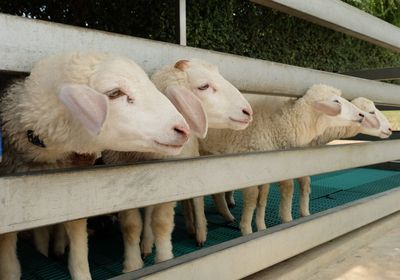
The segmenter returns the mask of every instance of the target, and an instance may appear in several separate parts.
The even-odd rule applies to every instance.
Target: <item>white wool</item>
[[[170,133],[167,140],[176,139],[176,132],[172,129],[174,124],[183,127],[187,125],[183,118],[166,98],[156,89],[142,69],[133,62],[127,59],[103,53],[90,52],[92,53],[71,53],[52,56],[42,60],[35,65],[30,75],[25,80],[17,82],[7,89],[0,103],[1,107],[0,117],[2,124],[2,130],[5,142],[3,160],[0,164],[0,172],[6,173],[27,171],[39,169],[61,168],[94,164],[94,160],[104,149],[105,145],[115,147],[113,143],[108,144],[107,139],[114,137],[114,126],[119,126],[118,120],[132,117],[126,113],[110,113],[111,107],[115,110],[122,106],[129,107],[124,102],[110,104],[106,113],[110,118],[104,124],[104,130],[98,136],[92,136],[75,117],[60,100],[59,93],[62,86],[66,84],[74,84],[81,88],[85,86],[103,94],[111,86],[119,86],[129,84],[129,90],[134,90],[140,88],[140,97],[147,106],[136,106],[155,114],[148,105],[148,101],[152,102],[152,106],[157,107],[164,120],[150,120],[158,126],[170,121],[165,127],[165,131]],[[64,223],[70,241],[69,267],[73,279],[90,279],[90,275],[87,257],[87,244],[86,219]],[[9,262],[4,266],[0,265],[0,279],[6,279],[12,275],[20,275],[19,265],[15,252],[16,233],[0,235],[0,259],[8,258]],[[138,135],[136,147],[143,147],[143,150],[161,150],[152,146],[157,146],[152,139],[140,142],[140,133],[135,134],[121,125],[118,132],[124,132],[128,135]],[[48,244],[48,231],[37,228],[34,233],[45,232],[35,236],[35,240],[40,240],[40,244],[35,244],[42,253],[47,254]],[[39,147],[28,141],[27,131],[31,130],[47,147]],[[99,137],[103,142],[99,144]]]
[[[193,59],[180,61],[175,64],[165,66],[154,74],[151,79],[160,91],[165,92],[168,87],[175,86],[183,87],[192,92],[200,101],[207,115],[209,126],[237,129],[242,129],[248,126],[230,120],[230,116],[240,119],[242,114],[246,118],[250,117],[243,114],[243,109],[252,112],[247,102],[236,88],[235,88],[219,74],[217,67],[201,60]],[[173,257],[172,250],[171,235],[174,225],[173,219],[175,202],[146,207],[144,225],[142,225],[139,211],[135,209],[119,213],[124,239],[125,249],[124,272],[135,270],[143,266],[141,259],[139,246],[141,231],[143,227],[142,242],[142,255],[150,255],[154,242],[156,246],[156,262],[164,261]],[[103,159],[105,163],[127,163],[153,159],[176,158],[195,157],[199,156],[198,138],[192,135],[180,154],[172,157],[153,153],[124,153],[109,151],[103,152]],[[207,232],[203,198],[193,199],[196,219],[196,238],[199,243],[204,243]],[[204,85],[210,85],[206,90],[199,90]],[[211,93],[211,89],[216,90]]]
[[[328,127],[332,126],[330,118],[323,114],[314,110],[312,106],[313,102],[318,101],[327,100],[333,96],[340,96],[341,92],[334,88],[323,85],[313,85],[303,97],[296,100],[292,99],[286,101],[275,97],[268,97],[248,96],[247,98],[253,109],[254,113],[253,121],[246,130],[239,131],[221,130],[216,130],[210,129],[206,139],[200,141],[200,148],[201,154],[221,154],[284,149],[307,146],[314,138],[322,134]],[[252,232],[251,223],[253,212],[257,204],[258,197],[263,195],[267,192],[264,187],[260,189],[256,187],[250,187],[243,190],[244,200],[245,205],[242,214],[241,229],[243,234],[247,234]],[[257,218],[257,225],[259,229],[265,228],[265,223]],[[259,200],[259,204],[263,204]]]

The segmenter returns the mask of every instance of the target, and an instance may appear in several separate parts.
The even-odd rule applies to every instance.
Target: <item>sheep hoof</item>
[[[304,217],[311,215],[310,214],[310,212],[306,211],[308,212],[302,213],[301,212],[301,216]]]
[[[141,255],[141,256],[143,260],[147,258],[147,257],[151,255],[151,252],[143,252]]]
[[[134,259],[136,260],[133,260],[129,263],[125,262],[123,266],[123,273],[125,273],[137,270],[143,267],[144,265],[142,259],[138,260]]]
[[[205,241],[198,241],[197,244],[198,247],[203,247],[205,243]]]
[[[236,207],[236,206],[235,202],[227,202],[228,208],[231,209]]]

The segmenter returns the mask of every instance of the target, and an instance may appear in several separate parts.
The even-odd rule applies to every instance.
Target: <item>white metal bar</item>
[[[297,0],[252,0],[253,2],[276,9],[281,11],[301,18],[306,20],[352,36],[366,41],[392,50],[398,52],[400,51],[400,29],[395,26],[373,16],[354,7],[339,0],[306,0],[301,1]]]
[[[400,211],[400,186],[398,188],[358,201],[333,209],[318,213],[312,216],[296,220],[288,224],[283,224],[267,230],[226,242],[223,244],[208,248],[138,271],[116,277],[112,280],[149,279],[161,279],[165,280],[186,279],[217,279],[221,280],[240,279],[315,247],[396,212]],[[209,250],[209,255],[204,251]],[[195,256],[201,254],[201,257]]]
[[[179,31],[180,39],[180,45],[185,46],[187,45],[186,22],[186,0],[179,0],[179,27],[180,33]]]
[[[157,163],[84,170],[45,174],[39,172],[35,175],[1,177],[0,185],[0,233],[25,229],[96,215],[115,212],[126,209],[146,206],[168,201],[176,201],[198,196],[226,191],[269,182],[274,182],[289,178],[293,178],[382,162],[400,158],[400,140],[392,140],[351,145],[344,145],[285,151],[262,152],[176,161],[166,161]]]
[[[325,83],[342,89],[345,97],[352,99],[359,96],[363,96],[382,104],[395,104],[400,105],[400,87],[396,85],[314,70],[254,59],[216,52],[137,38],[57,24],[0,14],[0,70],[29,72],[34,62],[47,55],[65,51],[93,49],[112,52],[130,57],[140,64],[147,72],[152,73],[155,69],[179,59],[196,57],[207,60],[218,65],[224,76],[240,89],[247,92],[280,94],[294,96],[301,96],[310,85],[317,83]]]

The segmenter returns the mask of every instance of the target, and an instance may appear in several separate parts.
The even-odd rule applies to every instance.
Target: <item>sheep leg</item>
[[[258,231],[267,229],[266,228],[265,219],[266,208],[270,185],[268,184],[264,184],[257,187],[259,188],[258,203],[256,211],[256,223],[257,229]]]
[[[235,220],[234,216],[232,215],[230,211],[225,197],[225,193],[217,193],[212,196],[214,201],[214,203],[218,213],[224,218],[226,222],[231,223],[233,223]]]
[[[281,221],[285,222],[283,223],[289,222],[293,220],[292,215],[292,201],[294,189],[294,182],[295,181],[291,180],[280,181],[280,191],[281,195],[280,206],[280,215]]]
[[[153,232],[151,226],[152,219],[152,215],[154,208],[154,206],[149,206],[145,208],[144,222],[143,227],[143,231],[141,245],[141,250],[143,258],[145,258],[151,254],[154,242],[154,237]]]
[[[54,254],[58,257],[60,257],[65,254],[65,248],[66,248],[68,244],[68,240],[65,228],[63,224],[58,224],[55,226],[54,247]]]
[[[35,248],[39,251],[38,252],[47,257],[48,257],[49,249],[50,236],[49,227],[44,227],[36,228],[32,230],[33,232],[33,236]]]
[[[230,191],[225,193],[225,197],[227,204],[229,208],[234,208],[236,205],[234,198],[234,191]]]
[[[20,279],[21,275],[21,271],[20,266],[17,255],[17,232],[10,233],[0,234],[0,279],[5,280],[16,280]]]
[[[252,219],[257,202],[258,194],[258,187],[256,186],[252,186],[254,187],[250,187],[243,189],[242,188],[243,198],[243,206],[241,219],[240,224],[242,235],[246,235],[252,233]]]
[[[69,258],[68,262],[69,264],[69,269],[71,276],[73,280],[90,280],[91,278],[89,267],[88,258],[88,244],[87,223],[87,219],[81,219],[64,223],[65,229],[67,233],[70,243]]]
[[[140,214],[139,209],[132,209],[119,213],[119,219],[122,233],[123,237],[124,247],[124,255],[123,271],[124,273],[132,271],[139,269],[143,267],[143,261],[141,257],[140,246],[140,237],[142,230],[142,219]]]
[[[154,206],[154,207],[151,219],[151,228],[153,232],[154,236],[156,251],[155,261],[156,263],[168,260],[173,258],[172,246],[171,237],[174,226],[174,209],[177,202],[170,202]]]
[[[185,222],[186,228],[190,236],[194,236],[196,235],[195,222],[193,206],[193,201],[190,199],[186,200],[181,201],[182,204],[182,208]]]
[[[193,201],[193,206],[195,219],[196,235],[197,246],[201,247],[203,246],[206,240],[207,236],[207,221],[205,216],[204,203],[204,197],[197,197],[192,199]]]
[[[311,189],[311,177],[308,176],[299,178],[298,179],[300,187],[300,215],[303,217],[308,216],[310,215],[309,206],[310,197]]]

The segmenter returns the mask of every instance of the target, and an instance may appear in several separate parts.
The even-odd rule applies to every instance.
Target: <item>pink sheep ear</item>
[[[366,128],[377,129],[380,127],[380,123],[377,117],[373,115],[367,114],[365,114],[365,116],[362,122],[361,123],[362,126]]]
[[[340,114],[341,112],[341,104],[333,101],[316,101],[313,103],[313,107],[315,110],[325,114],[329,116],[336,116]]]
[[[188,124],[191,130],[197,137],[201,138],[205,138],[208,129],[208,125],[207,116],[201,103],[199,99],[189,90],[183,87],[179,86],[169,86],[165,91],[165,95],[174,105],[177,109],[183,116]]]
[[[108,100],[106,96],[85,85],[75,84],[65,84],[60,87],[59,94],[59,99],[66,107],[73,117],[77,120],[87,129],[89,133],[95,136],[99,134],[107,116],[108,110]]]

